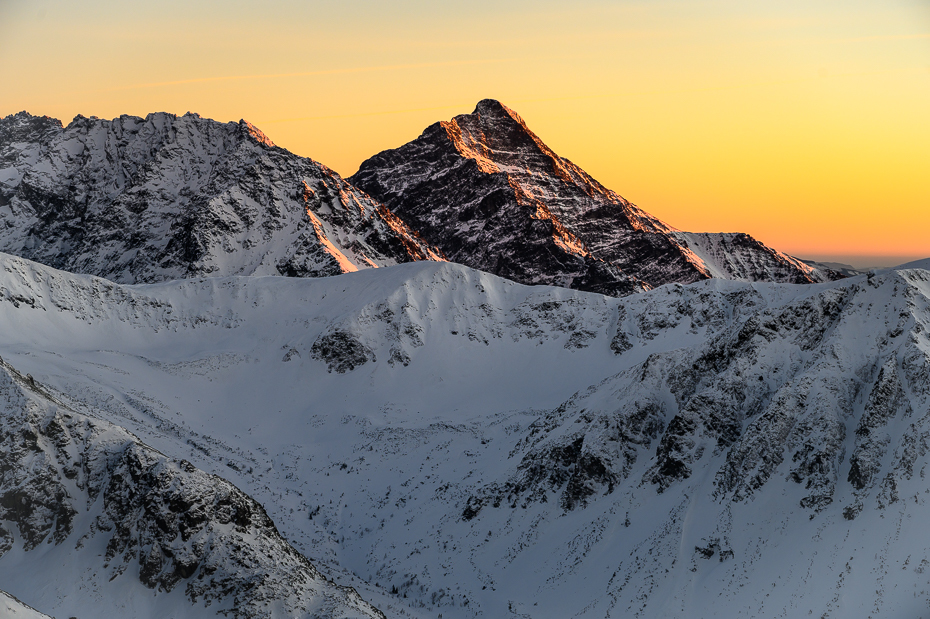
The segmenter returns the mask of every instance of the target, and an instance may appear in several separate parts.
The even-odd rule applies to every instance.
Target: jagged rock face
[[[0,119],[0,250],[73,272],[93,274],[122,283],[147,283],[193,276],[252,275],[322,276],[422,259],[441,259],[440,253],[420,240],[384,207],[356,189],[326,167],[273,145],[260,131],[245,121],[223,124],[194,115],[149,114],[145,119],[125,115],[111,121],[78,116],[64,129],[58,120],[21,113]]]
[[[73,554],[92,553],[105,542],[105,552],[97,564],[101,580],[136,579],[159,595],[180,588],[191,604],[202,607],[201,617],[216,614],[242,619],[265,617],[366,617],[383,619],[384,615],[363,601],[354,590],[328,582],[311,563],[283,540],[262,506],[225,480],[202,472],[186,461],[174,461],[144,444],[123,429],[76,412],[54,398],[30,376],[23,376],[7,363],[0,360],[0,523],[0,562],[9,551],[40,554],[40,545],[73,546]]]
[[[443,250],[448,259],[522,283],[560,285],[618,296],[647,288],[643,283],[622,272],[617,266],[600,258],[586,247],[586,241],[572,229],[566,216],[575,202],[592,203],[598,199],[584,193],[598,188],[608,200],[612,197],[578,168],[554,156],[514,113],[493,101],[482,101],[474,113],[431,125],[417,140],[394,150],[383,152],[364,162],[351,181],[386,204],[388,208]],[[627,203],[617,202],[617,208],[625,208]]]
[[[689,287],[669,289],[678,302],[663,301],[655,315],[647,307],[637,307],[640,325],[620,318],[619,328],[629,335],[620,355],[650,339],[644,324],[659,324],[662,329],[686,327],[692,331],[707,324],[707,310],[712,310],[711,336],[699,345],[651,355],[645,361],[578,394],[534,423],[515,453],[524,454],[513,476],[470,497],[461,516],[471,521],[485,505],[525,505],[556,493],[565,511],[580,507],[628,480],[663,493],[679,487],[699,470],[713,472],[715,500],[738,502],[751,500],[779,477],[804,489],[798,505],[813,516],[837,501],[848,501],[842,516],[852,520],[868,505],[881,509],[898,500],[898,487],[913,478],[915,463],[930,450],[930,341],[927,337],[930,314],[930,276],[925,270],[906,270],[880,277],[860,278],[858,283],[825,289],[791,302],[772,306],[753,288],[727,295],[703,293]]]
[[[399,148],[382,152],[364,162],[350,181],[384,203],[454,261],[525,283],[564,285],[578,289],[621,294],[632,291],[629,275],[652,287],[672,282],[687,283],[711,277],[757,281],[808,283],[827,280],[831,276],[770,248],[743,234],[685,234],[660,221],[597,182],[576,165],[552,152],[525,124],[518,114],[494,100],[483,100],[472,113],[429,126],[419,138]],[[605,285],[613,277],[617,284]]]
[[[771,248],[746,233],[698,233],[675,231],[671,235],[684,248],[698,256],[712,277],[726,279],[804,284],[842,279],[850,274],[810,264]]]

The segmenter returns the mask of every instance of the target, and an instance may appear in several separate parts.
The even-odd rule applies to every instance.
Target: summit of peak
[[[245,130],[254,140],[268,147],[274,147],[275,145],[272,140],[257,127],[250,122],[242,118],[239,122],[239,126]]]
[[[484,99],[478,102],[473,113],[476,114],[495,114],[508,113],[510,110],[499,101],[497,99]]]
[[[11,119],[23,119],[42,118],[34,115],[24,110],[23,109],[22,111],[6,116],[6,118]]]
[[[830,277],[772,249],[746,234],[699,234],[683,232],[654,217],[607,188],[575,164],[557,154],[536,135],[518,113],[493,98],[479,101],[473,112],[431,125],[419,138],[396,149],[382,152],[362,163],[357,173],[348,179],[415,228],[451,260],[526,284],[552,283],[610,294],[621,294],[674,282],[687,283],[712,277],[797,283],[824,281]]]
[[[34,115],[24,110],[1,118],[0,120],[7,124],[42,124],[51,125],[61,129],[62,125],[60,120],[44,115]]]
[[[478,102],[472,115],[495,120],[508,120],[513,121],[525,127],[525,123],[519,114],[496,99],[485,99]]]

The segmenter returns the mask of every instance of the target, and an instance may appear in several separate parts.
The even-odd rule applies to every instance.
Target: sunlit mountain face
[[[493,99],[480,102],[473,113],[429,126],[417,140],[367,159],[349,180],[379,200],[455,261],[525,283],[549,283],[605,293],[629,277],[650,287],[674,282],[685,283],[711,278],[808,283],[827,280],[838,275],[813,267],[766,246],[746,234],[688,233],[675,229],[607,189],[574,164],[554,153],[529,129],[518,114]]]
[[[190,276],[253,275],[323,276],[414,260],[452,260],[523,283],[556,285],[620,296],[671,282],[685,283],[710,278],[809,283],[837,276],[828,269],[818,269],[769,248],[745,234],[699,234],[677,231],[604,187],[576,166],[552,152],[512,110],[493,100],[483,100],[472,114],[430,126],[417,141],[372,157],[348,183],[325,166],[276,147],[259,129],[246,122],[221,124],[195,115],[152,114],[144,118],[125,116],[110,121],[78,117],[65,128],[56,120],[22,113],[0,120],[0,156],[5,167],[0,199],[9,209],[0,213],[6,224],[0,234],[0,249],[60,268],[102,276],[123,283],[153,282]]]

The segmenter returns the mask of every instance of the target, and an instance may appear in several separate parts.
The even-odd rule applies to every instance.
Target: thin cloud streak
[[[264,125],[269,124],[316,120],[321,120],[342,119],[389,115],[441,110],[450,109],[455,109],[469,106],[474,104],[474,101],[468,104],[458,105],[445,105],[433,107],[415,108],[396,110],[390,110],[371,112],[348,114],[314,116],[266,120],[256,121],[256,124],[260,124]]]
[[[262,79],[286,78],[360,73],[414,69],[472,65],[505,63],[515,61],[511,59],[489,59],[487,60],[476,60],[424,63],[361,67],[275,74],[261,74],[194,78],[181,80],[136,84],[108,89],[110,91],[119,91],[201,83]]]
[[[930,39],[930,33],[924,33],[922,34],[883,35],[851,38],[836,40],[839,42],[861,42],[884,41],[910,40],[923,39]]]
[[[838,73],[814,77],[756,82],[730,85],[683,89],[663,89],[555,97],[511,99],[502,102],[508,104],[585,100],[660,95],[674,95],[691,93],[714,92],[804,83],[844,77],[861,77],[927,71],[923,68],[885,71]],[[256,124],[263,125],[292,122],[357,118],[453,109],[469,108],[474,102],[459,104],[450,104],[438,106],[346,114],[312,116],[264,120],[256,120]]]

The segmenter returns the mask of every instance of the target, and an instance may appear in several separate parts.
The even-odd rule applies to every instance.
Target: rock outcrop
[[[220,614],[238,619],[267,618],[356,618],[385,619],[382,613],[363,601],[354,590],[333,584],[282,538],[262,506],[225,480],[199,470],[187,461],[173,461],[119,427],[72,410],[33,379],[0,360],[0,524],[0,557],[14,550],[22,556],[39,555],[44,545],[71,547],[71,561],[80,564],[76,556],[96,554],[91,548],[105,549],[98,561],[99,583],[136,578],[158,596],[180,589],[189,603],[202,608],[201,616]],[[100,613],[109,614],[103,601]]]

